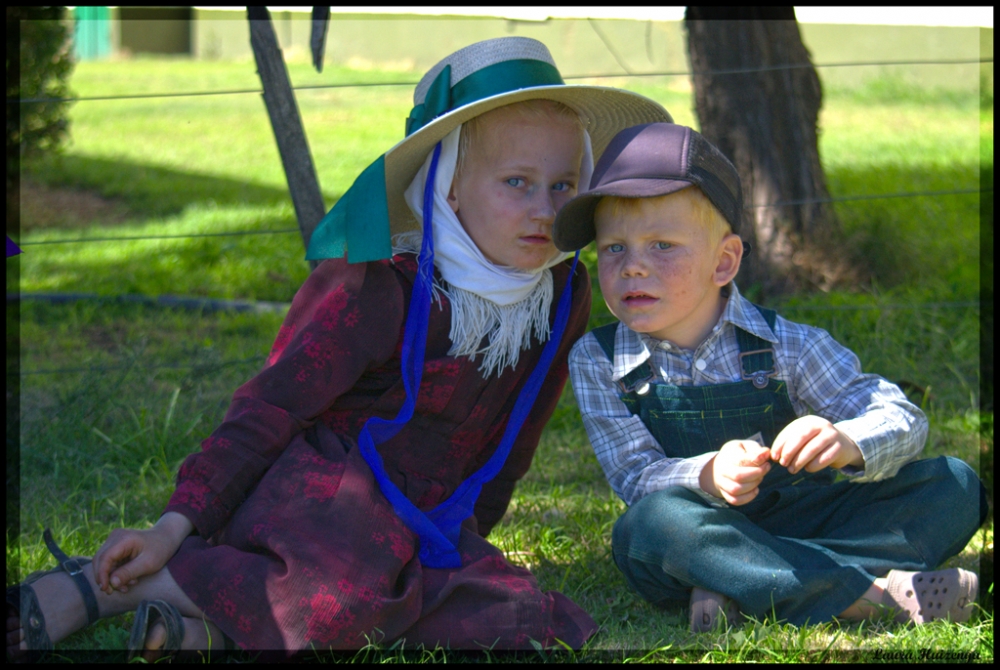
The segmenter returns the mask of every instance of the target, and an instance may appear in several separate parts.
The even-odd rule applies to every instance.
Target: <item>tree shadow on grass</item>
[[[23,177],[29,184],[51,189],[60,188],[68,197],[76,193],[81,197],[98,197],[116,208],[120,215],[109,220],[92,216],[86,225],[114,225],[126,222],[137,223],[150,219],[174,215],[193,205],[236,206],[255,206],[291,203],[289,192],[284,188],[140,163],[66,154],[47,156],[24,166]],[[69,213],[64,219],[79,224],[80,214]],[[22,191],[22,214],[35,204],[25,204]],[[332,205],[338,197],[325,196],[324,200]],[[31,221],[22,223],[22,230],[32,227]],[[72,200],[67,200],[67,206],[73,205]]]
[[[25,290],[88,292],[108,295],[129,294],[159,295],[168,294],[264,300],[289,301],[308,274],[301,237],[294,232],[297,225],[287,189],[138,163],[74,155],[49,156],[26,167],[23,195],[36,195],[35,201],[22,200],[22,212],[27,215],[20,230],[64,229],[67,239],[78,235],[70,229],[89,228],[87,236],[94,237],[126,227],[136,229],[149,222],[156,229],[149,232],[130,230],[128,236],[171,234],[162,227],[163,219],[179,216],[190,209],[200,209],[205,215],[178,232],[198,235],[167,240],[140,242],[108,241],[88,244],[27,246],[31,268],[22,267],[22,279],[27,281]],[[283,234],[213,236],[217,233],[237,233],[245,231],[293,231]],[[331,205],[337,198],[326,197]]]

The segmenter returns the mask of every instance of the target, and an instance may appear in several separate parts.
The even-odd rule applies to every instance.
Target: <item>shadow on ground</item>
[[[271,205],[291,202],[288,189],[157,166],[76,155],[49,155],[24,167],[22,189],[22,231],[38,227],[72,227],[97,224],[112,226],[123,223],[141,223],[148,219],[174,215],[193,205],[213,203],[216,207]],[[323,199],[332,206],[337,198],[326,194]],[[48,202],[38,202],[38,197],[49,197]],[[59,194],[55,200],[50,197],[53,193]]]

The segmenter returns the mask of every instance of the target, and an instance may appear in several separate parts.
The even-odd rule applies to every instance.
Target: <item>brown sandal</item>
[[[177,608],[167,601],[159,600],[147,601],[143,599],[137,609],[128,644],[129,653],[127,657],[129,661],[140,656],[145,650],[145,641],[150,627],[159,620],[162,619],[166,628],[166,638],[162,650],[164,657],[172,657],[178,654],[181,650],[185,632],[185,626],[183,617]],[[238,650],[235,642],[219,629],[222,634],[221,650],[228,652]]]
[[[958,568],[937,571],[915,572],[893,570],[888,573],[882,604],[893,609],[901,610],[895,616],[896,621],[902,623],[910,621],[920,625],[933,620],[947,618],[954,622],[966,622],[971,616],[978,589],[978,579],[977,574]]]
[[[43,534],[43,539],[47,547],[59,563],[58,567],[45,571],[38,571],[31,574],[21,584],[8,587],[6,591],[6,599],[9,616],[20,616],[28,651],[48,651],[53,649],[53,644],[47,632],[45,621],[35,592],[31,584],[48,575],[64,571],[70,576],[82,595],[87,612],[88,625],[94,623],[99,617],[98,602],[83,572],[83,567],[91,562],[91,558],[79,557],[69,557],[55,543],[50,530],[46,529]]]

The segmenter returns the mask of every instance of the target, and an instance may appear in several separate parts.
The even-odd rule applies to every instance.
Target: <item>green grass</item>
[[[99,367],[98,373],[33,374],[20,377],[20,537],[7,537],[7,584],[51,563],[40,534],[49,525],[70,554],[92,554],[113,528],[151,526],[171,493],[177,466],[221,420],[234,390],[258,369],[279,327],[281,315],[209,313],[96,302],[55,305],[25,302],[20,311],[21,371]],[[610,558],[610,528],[625,506],[613,495],[589,446],[571,390],[567,389],[542,438],[532,469],[519,486],[504,520],[489,538],[515,562],[530,567],[544,589],[560,589],[589,612],[603,629],[583,651],[572,654],[494,655],[492,660],[775,661],[878,660],[877,653],[899,652],[916,661],[922,649],[969,652],[993,658],[992,611],[984,612],[967,625],[941,624],[912,628],[883,624],[824,623],[798,628],[765,619],[719,634],[691,635],[681,612],[659,611],[632,594]],[[81,102],[72,107],[72,144],[62,153],[26,165],[25,175],[32,183],[76,190],[67,197],[101,195],[104,204],[59,220],[25,202],[20,242],[82,237],[172,235],[297,228],[263,101],[253,95]],[[953,454],[978,468],[981,444],[992,448],[992,414],[979,412],[979,311],[979,257],[979,198],[976,194],[842,202],[836,206],[846,234],[843,251],[871,260],[876,283],[862,290],[787,297],[777,307],[789,317],[825,328],[857,353],[865,369],[903,383],[929,414],[932,429],[925,455]],[[992,107],[982,111],[976,99],[876,82],[864,90],[829,92],[821,119],[821,152],[833,196],[980,187],[980,161],[992,171]],[[26,245],[24,255],[8,263],[8,284],[24,291],[165,294],[289,301],[308,273],[299,236],[295,233],[68,245]],[[368,163],[398,140],[410,104],[408,87],[299,91],[298,100],[328,207]],[[71,86],[80,96],[258,87],[252,64],[154,60],[78,64]],[[690,94],[665,81],[615,79],[601,83],[625,86],[661,101],[680,123],[695,124]],[[126,614],[71,636],[60,648],[97,650],[124,646],[132,618]],[[320,77],[303,65],[290,66],[293,83],[409,80],[415,75],[331,69]],[[458,652],[381,650],[376,645],[345,660],[456,662],[469,657]],[[950,564],[977,569],[980,552],[992,543],[992,522]],[[597,294],[590,325],[606,323],[610,315]],[[592,252],[583,257],[594,270]]]

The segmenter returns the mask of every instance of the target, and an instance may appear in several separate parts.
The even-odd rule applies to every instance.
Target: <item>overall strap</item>
[[[608,359],[613,361],[614,341],[616,331],[619,322],[615,322],[594,329],[590,332],[594,335]]]
[[[636,392],[641,396],[649,391],[649,383],[654,377],[653,371],[648,361],[644,362],[617,382],[621,391],[626,394]],[[617,330],[618,322],[595,328],[592,332],[608,359],[613,362],[614,358],[614,341]]]
[[[768,378],[776,376],[777,372],[774,361],[774,351],[771,343],[737,326],[736,334],[740,351],[739,355],[742,377],[751,380],[756,388],[765,388],[768,383]],[[759,312],[773,331],[776,321],[776,312],[752,303]]]

